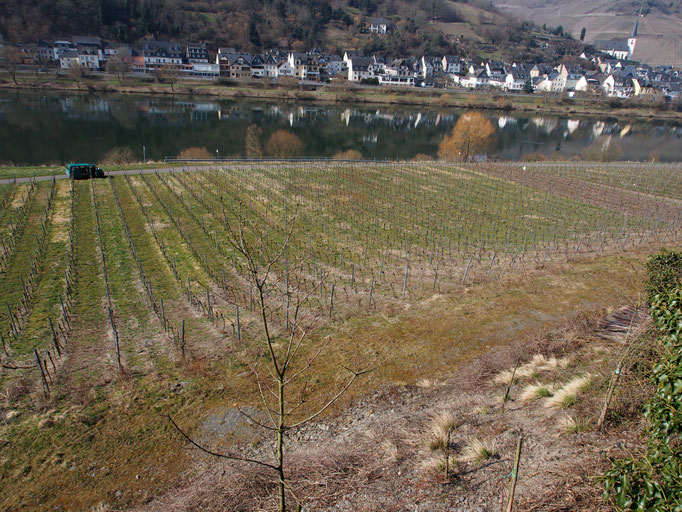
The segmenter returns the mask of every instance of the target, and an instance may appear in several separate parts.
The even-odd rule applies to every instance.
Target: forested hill
[[[491,7],[488,0],[173,0],[0,0],[0,32],[10,41],[33,42],[41,38],[76,35],[97,35],[107,39],[133,43],[145,38],[199,42],[238,48],[244,51],[278,47],[305,50],[315,47],[340,53],[347,49],[395,55],[455,53],[515,59],[532,56],[537,60],[540,46],[534,40],[532,23],[517,21]],[[380,37],[368,32],[368,23],[371,16],[385,17],[394,27],[391,33]]]

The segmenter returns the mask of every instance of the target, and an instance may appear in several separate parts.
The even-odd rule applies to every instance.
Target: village
[[[574,61],[579,64],[482,61],[470,57],[450,55],[389,57],[377,54],[367,55],[349,49],[340,55],[321,52],[316,48],[303,52],[274,49],[254,54],[227,47],[217,47],[214,52],[208,44],[147,40],[136,46],[104,41],[101,37],[82,36],[60,37],[31,44],[14,45],[17,63],[47,72],[50,65],[62,72],[108,72],[122,77],[129,74],[138,76],[153,75],[161,81],[183,78],[224,79],[235,82],[256,79],[275,81],[283,78],[309,83],[323,83],[336,80],[371,86],[456,88],[468,90],[496,90],[510,92],[600,96],[622,99],[637,97],[664,100],[679,100],[682,81],[679,70],[671,66],[652,67],[632,60],[637,41],[638,19],[629,38],[594,42],[594,54],[584,52]],[[384,18],[370,18],[367,29],[379,37],[391,32],[391,24]]]

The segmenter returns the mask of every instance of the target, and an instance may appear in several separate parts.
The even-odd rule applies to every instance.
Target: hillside
[[[576,53],[576,41],[561,38],[549,49],[539,50],[533,35],[532,23],[515,21],[509,14],[499,12],[486,1],[478,0],[455,1],[441,0],[410,2],[406,0],[258,0],[251,2],[240,0],[64,0],[60,2],[5,0],[0,15],[0,31],[9,41],[30,42],[43,38],[76,34],[101,36],[108,39],[132,43],[148,38],[179,40],[183,42],[207,42],[212,45],[229,46],[249,51],[278,47],[305,50],[315,47],[328,51],[340,53],[349,48],[371,53],[376,52],[389,55],[436,54],[452,53],[515,59],[524,58],[536,60]],[[386,17],[393,26],[391,33],[381,37],[368,32],[368,23],[371,16]]]
[[[626,38],[631,33],[639,6],[639,2],[633,1],[603,0],[579,0],[568,2],[557,0],[504,0],[496,6],[504,12],[526,19],[531,19],[540,24],[545,23],[551,26],[561,26],[578,38],[583,27],[586,28],[585,44],[599,39]],[[635,60],[655,65],[664,64],[682,66],[682,2],[675,0],[670,2],[648,1],[644,9],[645,16],[640,19],[638,39],[634,54]]]

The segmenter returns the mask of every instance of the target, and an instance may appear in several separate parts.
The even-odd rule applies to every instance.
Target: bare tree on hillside
[[[239,406],[239,411],[252,422],[262,428],[271,444],[273,455],[268,458],[252,458],[234,453],[218,453],[203,446],[182,430],[173,419],[169,417],[174,426],[191,444],[207,453],[221,458],[252,463],[271,470],[276,475],[279,512],[286,512],[289,499],[295,500],[297,510],[301,509],[304,499],[298,495],[287,478],[285,440],[289,432],[316,419],[338,401],[357,379],[377,368],[377,359],[358,352],[353,357],[362,362],[355,365],[340,363],[332,344],[333,336],[321,338],[311,336],[311,332],[322,316],[322,309],[314,304],[321,281],[314,285],[307,281],[303,268],[310,261],[304,257],[297,264],[290,261],[291,241],[297,215],[285,221],[285,227],[276,234],[282,241],[269,248],[264,236],[273,227],[254,221],[240,203],[238,211],[229,210],[230,220],[224,222],[228,240],[239,255],[244,268],[241,276],[253,287],[259,332],[246,336],[240,333],[244,362],[250,370],[260,413],[255,414]],[[321,372],[318,367],[324,360],[331,370]],[[336,382],[319,383],[329,378]],[[286,314],[286,323],[278,321]]]

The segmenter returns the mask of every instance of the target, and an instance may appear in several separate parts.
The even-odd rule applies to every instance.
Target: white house
[[[80,60],[79,55],[77,50],[73,49],[67,49],[69,50],[62,49],[59,60],[61,69],[67,69],[80,66]]]
[[[363,57],[357,57],[351,59],[348,64],[348,81],[359,81],[366,79],[374,78],[374,63],[371,58]]]
[[[176,42],[169,42],[148,40],[143,43],[143,57],[146,70],[149,71],[166,66],[181,66],[183,57],[181,45]]]
[[[77,51],[79,59],[79,65],[84,68],[87,68],[91,70],[100,70],[100,57],[99,53],[96,49],[88,47],[79,47]]]
[[[370,32],[380,34],[386,34],[388,30],[388,21],[384,18],[378,18],[374,17],[370,19]]]
[[[447,74],[459,74],[462,69],[462,63],[459,57],[445,55],[442,60],[442,64],[443,72]]]
[[[524,68],[520,66],[516,66],[511,68],[510,72],[506,75],[505,84],[505,89],[513,91],[519,91],[523,90],[525,85],[530,79],[530,75],[528,71]]]
[[[276,78],[278,75],[278,62],[272,54],[268,54],[265,58],[263,69],[264,69],[264,76],[267,78]]]
[[[294,77],[294,68],[290,64],[288,60],[283,60],[278,64],[277,71],[277,77]]]

